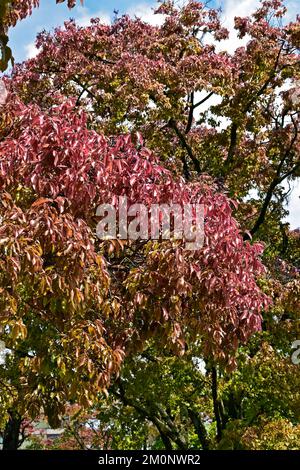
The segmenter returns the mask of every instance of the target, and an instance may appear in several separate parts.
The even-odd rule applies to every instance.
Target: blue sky
[[[35,38],[38,32],[44,29],[50,30],[59,25],[63,25],[64,21],[74,17],[78,23],[83,26],[88,24],[91,17],[100,17],[105,23],[109,22],[114,15],[114,10],[118,10],[119,14],[128,13],[133,16],[136,15],[151,23],[159,22],[159,18],[153,15],[153,8],[156,4],[156,1],[146,0],[112,0],[108,2],[104,0],[84,0],[84,6],[78,5],[73,10],[69,10],[65,3],[60,4],[56,4],[55,0],[40,0],[41,4],[39,8],[34,10],[32,16],[18,23],[17,26],[10,31],[10,45],[13,49],[14,56],[17,62],[21,62],[27,58],[34,56],[36,52],[34,45]],[[233,30],[233,20],[234,16],[247,16],[253,11],[259,2],[259,0],[211,0],[211,6],[221,6],[223,11],[222,18],[224,24],[231,32],[231,39],[222,45],[231,52],[240,44]],[[300,184],[296,184],[290,198],[289,208],[290,214],[288,218],[292,228],[300,227]],[[288,15],[290,19],[295,18],[296,14],[300,12],[300,4],[299,0],[285,0],[288,7]]]

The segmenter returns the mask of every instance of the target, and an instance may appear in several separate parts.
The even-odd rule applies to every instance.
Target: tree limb
[[[172,118],[171,117],[168,124],[170,128],[174,130],[180,142],[182,147],[186,150],[188,155],[192,161],[195,169],[198,174],[202,174],[202,170],[199,161],[194,155],[192,149],[186,140],[184,135],[180,130],[177,125],[176,121]]]

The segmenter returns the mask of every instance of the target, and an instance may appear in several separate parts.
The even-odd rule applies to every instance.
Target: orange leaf
[[[39,199],[32,204],[32,207],[36,207],[41,205],[47,202],[52,202],[52,199],[45,198],[41,198]]]

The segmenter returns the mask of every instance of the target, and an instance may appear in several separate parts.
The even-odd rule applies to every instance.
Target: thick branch
[[[210,444],[206,429],[198,413],[196,413],[193,409],[189,408],[188,409],[188,413],[191,420],[193,424],[199,440],[202,446],[203,451],[204,450],[209,450]]]
[[[233,158],[235,155],[237,144],[237,133],[238,127],[236,123],[234,121],[231,126],[230,144],[226,161],[226,164],[227,166],[232,162]]]
[[[188,120],[185,131],[185,134],[188,134],[191,129],[193,121],[194,102],[194,92],[191,92],[190,98],[189,101],[189,113]]]
[[[163,423],[161,419],[153,412],[149,413],[146,409],[135,402],[126,396],[125,391],[123,385],[120,380],[118,382],[120,393],[114,393],[123,403],[125,405],[133,407],[143,418],[153,423],[157,429],[159,433],[164,444],[168,450],[172,450],[172,446],[171,441],[173,441],[178,445],[179,449],[185,450],[186,446],[180,437],[178,433],[174,428],[174,426],[171,422],[171,426],[168,418],[167,417],[168,424]]]
[[[190,96],[190,101],[189,105],[190,107],[188,120],[185,132],[185,134],[188,134],[191,129],[192,124],[193,122],[193,118],[194,110],[201,105],[207,101],[214,93],[215,92],[210,92],[208,95],[198,102],[199,103],[194,104],[194,92],[192,92]]]
[[[212,391],[213,405],[217,428],[217,441],[220,441],[222,437],[222,422],[219,404],[218,395],[217,371],[217,370],[215,366],[213,366],[211,370],[212,384]]]
[[[95,60],[99,62],[101,62],[107,65],[115,65],[116,63],[116,62],[103,58],[95,54],[89,53],[83,54],[90,59]]]
[[[177,125],[175,120],[174,119],[170,119],[168,124],[170,128],[174,130],[180,142],[182,147],[186,150],[188,155],[192,161],[195,169],[198,174],[201,174],[202,172],[199,161],[198,160],[194,155],[192,149],[186,140],[184,135],[180,130]]]
[[[195,109],[207,101],[214,93],[215,92],[210,92],[209,94],[197,103],[193,105],[193,109]]]
[[[98,102],[98,100],[97,96],[86,87],[77,77],[73,77],[73,81],[82,88],[82,91],[87,93],[92,98],[97,102]],[[78,102],[78,99],[77,100]]]
[[[190,180],[191,178],[189,167],[185,156],[183,155],[181,158],[183,166],[183,172],[186,179],[186,180]]]
[[[267,211],[273,195],[273,193],[279,182],[278,178],[275,178],[270,185],[265,197],[260,213],[253,227],[250,231],[251,236],[253,236],[258,230],[263,223],[264,223]],[[245,234],[244,239],[250,239],[249,235]]]

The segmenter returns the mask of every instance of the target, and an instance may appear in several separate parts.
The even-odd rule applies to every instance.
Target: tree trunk
[[[14,410],[9,410],[9,418],[6,424],[3,437],[3,450],[17,450],[19,445],[19,438],[20,430],[22,419],[20,415]]]
[[[218,397],[218,387],[217,370],[215,366],[214,365],[211,369],[212,383],[212,394],[214,411],[217,429],[217,434],[216,438],[218,443],[221,440],[222,436],[222,419],[220,409],[220,405]]]
[[[191,420],[193,424],[199,440],[202,446],[203,451],[204,450],[209,450],[210,444],[210,440],[209,440],[205,426],[202,421],[198,413],[197,413],[193,410],[189,408],[188,409],[188,413]]]

